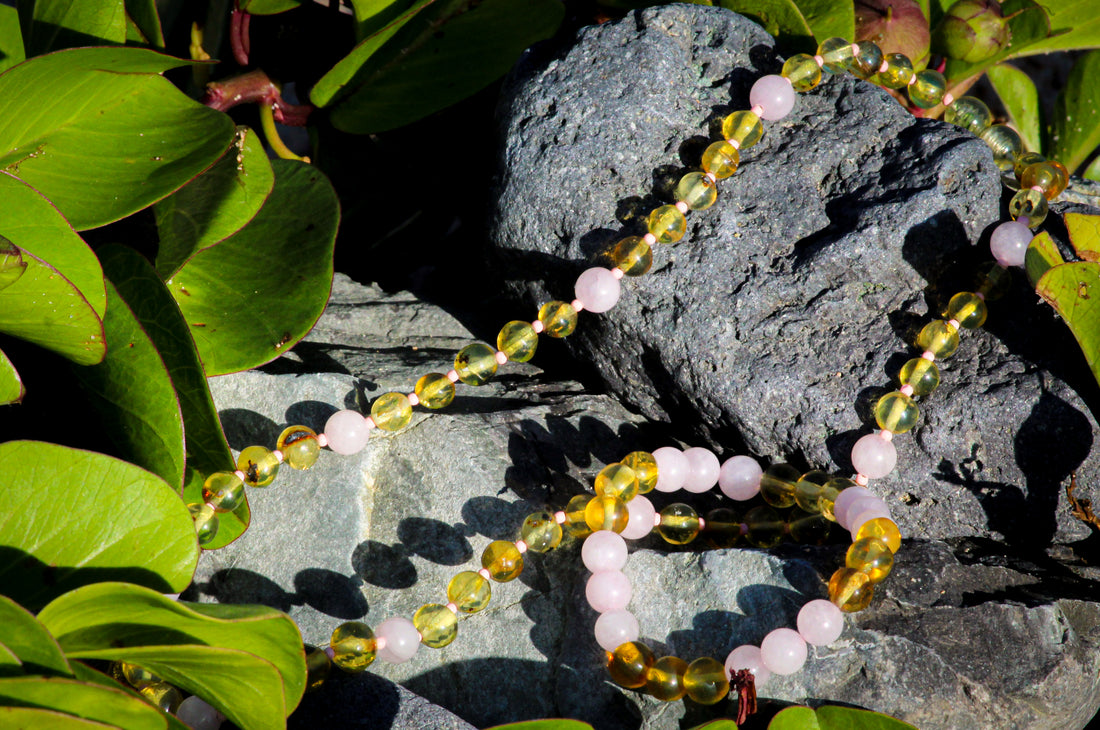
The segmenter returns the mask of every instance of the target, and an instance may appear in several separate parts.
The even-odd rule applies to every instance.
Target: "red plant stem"
[[[310,105],[296,105],[286,102],[282,97],[278,86],[262,70],[258,69],[236,77],[209,83],[201,103],[211,108],[223,112],[241,104],[250,103],[260,103],[271,107],[276,121],[289,126],[305,126],[309,115],[314,108]]]
[[[240,66],[248,66],[250,45],[248,37],[249,14],[238,9],[234,9],[231,14],[230,38],[232,51],[235,59]]]

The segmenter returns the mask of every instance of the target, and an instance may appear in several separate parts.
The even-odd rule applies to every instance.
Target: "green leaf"
[[[117,726],[78,718],[71,715],[43,709],[19,707],[0,707],[0,727],[17,729],[50,730],[117,730]]]
[[[789,707],[777,713],[768,726],[768,730],[916,730],[911,725],[882,714],[860,709],[836,706],[824,706],[816,710],[806,707]]]
[[[21,677],[0,680],[0,704],[7,705],[36,707],[58,711],[86,719],[104,722],[131,730],[164,730],[167,725],[164,714],[152,705],[126,693],[101,686],[70,679],[42,677]]]
[[[854,3],[839,3],[834,0],[794,0],[795,4],[806,21],[810,28],[817,44],[830,37],[840,37],[850,40],[854,39],[855,33],[855,16]]]
[[[1027,47],[1022,55],[1029,55],[1064,50],[1074,50],[1100,47],[1100,14],[1097,14],[1095,0],[1043,0],[1043,5],[1050,19],[1051,35]]]
[[[1014,66],[1004,63],[988,68],[987,76],[1008,112],[1009,118],[1015,128],[1020,134],[1026,149],[1037,151],[1042,149],[1042,138],[1041,107],[1037,90],[1034,83],[1028,75]]]
[[[94,669],[79,661],[73,660],[72,665],[76,679],[89,683],[100,685],[128,694],[139,699],[142,697],[138,692],[128,685],[122,684],[112,677]],[[180,721],[173,715],[161,715],[167,722],[167,730],[192,730],[189,726]]]
[[[561,719],[545,719],[541,720],[535,720],[518,722],[495,726],[486,730],[592,730],[592,726],[587,723],[575,720]]]
[[[161,479],[132,464],[100,454],[40,442],[17,441],[0,444],[0,544],[12,557],[0,564],[0,591],[33,610],[72,588],[100,580],[124,580],[166,592],[180,592],[189,585],[197,562],[198,548],[191,516],[177,494]]]
[[[983,73],[993,66],[1007,59],[1021,55],[1021,51],[1030,47],[1047,37],[1050,32],[1050,23],[1044,8],[1032,0],[1006,0],[1001,4],[1005,18],[1012,16],[1008,21],[1011,34],[1011,42],[1000,51],[989,58],[975,64],[957,59],[948,59],[944,73],[948,81],[949,88],[972,76]]]
[[[307,334],[325,307],[331,286],[333,246],[339,217],[338,200],[326,178],[315,168],[297,161],[275,160],[275,184],[268,201],[248,225],[223,242],[195,254],[167,284],[190,327],[208,376],[249,369],[275,358]]]
[[[25,271],[28,265],[22,258],[22,252],[8,239],[0,234],[0,289],[5,288],[19,279]]]
[[[1041,277],[1050,269],[1065,262],[1056,244],[1050,234],[1044,231],[1036,235],[1032,240],[1025,254],[1025,270],[1032,286],[1036,286]]]
[[[125,0],[125,8],[127,20],[127,41],[142,43],[157,48],[163,48],[165,44],[160,20],[157,10],[155,0]]]
[[[768,726],[768,730],[821,730],[821,726],[818,722],[815,711],[808,707],[796,707],[786,708],[777,713]]]
[[[362,39],[372,35],[396,19],[407,8],[408,2],[396,0],[356,0],[352,5],[357,25],[357,39]]]
[[[239,4],[242,11],[257,15],[268,15],[281,13],[301,6],[302,0],[242,0]]]
[[[125,42],[126,20],[123,0],[35,0],[30,27],[26,45],[29,55],[36,56],[64,48],[111,44],[120,45]]]
[[[1071,242],[1078,256],[1087,261],[1100,261],[1100,215],[1089,215],[1078,213],[1066,213],[1064,220]]]
[[[1081,175],[1084,177],[1091,180],[1100,180],[1100,156],[1093,159]]]
[[[691,728],[691,730],[737,730],[738,726],[735,721],[727,719],[717,719]]]
[[[3,351],[0,351],[0,405],[10,404],[20,402],[25,395],[25,388],[19,375],[13,364]]]
[[[0,5],[0,73],[22,62],[25,58],[24,44],[20,27],[18,13],[15,8],[5,5]]]
[[[81,48],[34,58],[0,75],[0,151],[0,168],[28,182],[53,202],[78,230],[101,226],[134,213],[173,192],[215,162],[229,146],[235,128],[229,117],[188,99],[159,73],[190,63],[148,50],[133,48]]]
[[[24,675],[24,671],[22,663],[17,656],[12,650],[0,643],[0,677],[20,676]]]
[[[1096,78],[1100,70],[1100,51],[1092,51],[1078,59],[1070,73],[1065,86],[1056,99],[1053,126],[1053,157],[1063,163],[1072,175],[1100,145],[1100,113],[1097,108],[1100,103],[1100,79]]]
[[[770,34],[776,37],[778,46],[785,52],[815,52],[813,30],[793,0],[720,0],[719,5],[744,15],[760,25]]]
[[[52,676],[73,677],[73,669],[55,639],[43,625],[25,609],[6,596],[0,594],[0,642],[17,656],[28,673]],[[7,587],[0,583],[6,592]]]
[[[175,274],[187,259],[200,250],[210,247],[237,232],[254,218],[273,188],[274,174],[260,138],[247,127],[238,127],[235,146],[213,166],[172,195],[157,204],[155,209],[159,240],[156,264],[158,271],[165,280]]]

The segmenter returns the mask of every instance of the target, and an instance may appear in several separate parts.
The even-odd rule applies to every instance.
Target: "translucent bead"
[[[1016,131],[1005,125],[992,125],[981,133],[980,137],[992,149],[994,161],[1001,170],[1014,170],[1017,158],[1024,152],[1024,146],[1022,140]]]
[[[996,263],[987,264],[979,273],[977,292],[982,294],[987,302],[1002,298],[1010,290],[1012,283],[1011,271],[1007,268]],[[1009,225],[1019,225],[1027,230],[1025,225],[1013,223]],[[1028,229],[1027,234],[1030,240],[1030,233]]]
[[[788,516],[788,531],[792,539],[800,544],[815,545],[824,544],[828,538],[831,530],[831,522],[823,517],[820,513],[809,513],[795,508]]]
[[[859,41],[858,46],[858,51],[849,62],[849,70],[854,76],[865,80],[877,73],[884,60],[883,54],[878,45],[870,41]]]
[[[1068,181],[1068,176],[1063,175],[1064,168],[1054,163],[1044,161],[1029,165],[1024,169],[1020,178],[1021,188],[1040,187],[1048,200],[1054,200],[1064,191]]]
[[[979,99],[969,96],[963,96],[956,100],[945,109],[943,120],[965,129],[979,137],[993,123],[993,114],[986,104]]]
[[[691,210],[703,210],[713,205],[717,199],[717,189],[715,183],[702,172],[691,172],[681,178],[675,190],[676,199],[685,202]]]
[[[384,645],[377,652],[378,658],[389,663],[397,664],[406,662],[414,657],[420,645],[420,638],[416,629],[410,620],[402,617],[391,617],[379,624],[375,633],[380,641],[384,639]]]
[[[403,393],[391,392],[379,396],[371,406],[371,417],[377,427],[387,431],[397,431],[408,425],[412,416],[412,406],[407,396]]]
[[[889,508],[884,501],[877,497],[874,496],[858,500],[850,507],[848,512],[847,527],[854,540],[857,533],[866,522],[880,518],[890,518]]]
[[[871,479],[882,478],[891,472],[896,465],[897,457],[896,449],[892,442],[882,438],[878,433],[862,436],[853,447],[851,454],[851,460],[854,468],[860,473]]]
[[[585,541],[581,551],[583,563],[588,570],[593,573],[610,570],[621,571],[626,565],[628,554],[627,546],[624,540],[619,534],[609,531],[598,531],[589,536]]]
[[[455,396],[455,386],[446,375],[438,373],[429,373],[420,377],[415,384],[414,391],[418,398],[420,404],[430,409],[437,409],[444,408],[452,402]]]
[[[376,656],[377,643],[374,632],[364,623],[356,621],[351,621],[340,624],[333,632],[330,641],[330,646],[333,652],[332,661],[335,665],[344,671],[354,673],[362,672],[373,662]]]
[[[622,644],[608,654],[607,667],[612,680],[622,687],[634,689],[642,687],[646,684],[648,672],[655,660],[653,652],[643,643],[633,641]]]
[[[680,658],[673,656],[667,656],[657,659],[649,669],[646,677],[645,688],[648,694],[661,701],[670,702],[676,701],[685,696],[684,676],[688,668],[688,664]]]
[[[319,648],[314,648],[306,652],[306,668],[307,672],[306,683],[306,692],[318,690],[328,678],[332,663],[326,651]],[[180,714],[179,719],[186,721]]]
[[[816,53],[824,59],[824,69],[834,74],[841,74],[846,72],[850,61],[854,54],[851,42],[843,38],[833,37],[827,39],[820,44]]]
[[[902,433],[911,430],[916,424],[919,418],[919,409],[910,397],[898,391],[894,391],[884,395],[877,401],[874,411],[876,421],[881,429],[894,433]]]
[[[658,478],[654,488],[659,492],[673,492],[682,488],[690,472],[690,464],[681,450],[675,447],[661,447],[652,452],[658,466]]]
[[[143,667],[127,662],[120,662],[120,670],[123,678],[134,688],[139,689],[148,685],[161,682],[161,678]]]
[[[750,111],[743,110],[734,112],[723,119],[722,126],[722,135],[729,142],[736,142],[739,150],[744,150],[756,144],[761,138],[763,134],[763,128],[760,117]]]
[[[844,622],[842,613],[835,604],[823,599],[816,599],[806,603],[799,612],[797,618],[798,632],[807,643],[816,646],[824,646],[830,644],[838,639],[842,633]]]
[[[596,496],[588,501],[584,515],[586,524],[593,532],[607,530],[617,533],[621,532],[626,526],[629,515],[625,502],[617,498],[608,496]]]
[[[559,338],[572,334],[576,327],[578,315],[576,310],[568,303],[560,301],[551,301],[542,305],[538,313],[538,320],[543,324],[545,333],[550,337]]]
[[[204,503],[192,503],[187,506],[194,521],[199,545],[204,546],[210,543],[217,534],[219,523],[215,510],[210,506]]]
[[[812,55],[801,53],[792,56],[783,64],[781,75],[789,80],[795,91],[806,92],[816,87],[822,79],[822,72]]]
[[[1047,199],[1040,191],[1028,189],[1021,189],[1015,193],[1009,204],[1009,213],[1015,219],[1022,217],[1028,217],[1028,227],[1033,228],[1039,226],[1044,222],[1049,210]]]
[[[1046,158],[1036,152],[1025,152],[1018,156],[1013,168],[1014,174],[1019,181],[1022,178],[1023,172],[1027,167],[1033,164],[1046,161]]]
[[[753,546],[759,548],[772,548],[781,543],[784,535],[784,522],[773,509],[766,506],[759,506],[752,509],[744,515],[744,521],[747,526],[746,540]]]
[[[794,499],[799,508],[809,513],[820,513],[819,500],[825,483],[829,480],[828,473],[818,470],[813,470],[800,476],[794,486]]]
[[[719,140],[709,145],[703,153],[701,163],[703,171],[712,174],[718,179],[725,179],[733,175],[739,164],[739,150],[726,141]]]
[[[835,500],[834,511],[836,522],[847,529],[849,513],[849,508],[857,501],[865,497],[874,496],[872,492],[865,487],[855,486],[851,486],[841,491],[840,496]]]
[[[898,527],[891,519],[884,517],[866,521],[859,528],[854,536],[857,541],[866,537],[870,537],[882,540],[893,553],[900,549],[901,537]]]
[[[579,494],[570,499],[563,510],[566,515],[566,521],[563,526],[564,531],[576,538],[582,538],[592,533],[585,519],[585,511],[591,496],[587,494]]]
[[[1027,224],[1018,221],[1000,223],[992,232],[990,240],[990,250],[1000,267],[1024,266],[1026,259],[1026,252],[1034,236]]]
[[[601,571],[591,575],[586,585],[586,597],[590,606],[599,613],[625,609],[632,596],[632,586],[626,575],[620,571]]]
[[[482,567],[489,571],[491,578],[498,582],[507,582],[513,580],[522,572],[524,564],[523,556],[514,543],[500,540],[496,540],[490,543],[483,552],[481,560]]]
[[[628,610],[611,611],[601,614],[595,622],[594,632],[598,644],[607,651],[611,652],[624,643],[636,641],[639,635],[639,626],[636,618]]]
[[[357,453],[365,447],[369,439],[370,431],[366,420],[363,415],[356,410],[346,409],[333,413],[326,422],[324,432],[328,446],[334,453],[349,455]]]
[[[450,581],[447,588],[447,597],[449,601],[455,604],[459,611],[469,614],[477,613],[487,606],[491,598],[491,583],[476,571],[462,571],[455,575]]]
[[[280,463],[271,450],[261,446],[249,446],[241,451],[236,462],[237,469],[245,474],[244,483],[251,487],[265,487],[271,484],[277,476]]]
[[[611,263],[620,269],[628,276],[642,276],[650,270],[652,263],[652,249],[641,236],[630,236],[619,241],[608,253],[608,257]]]
[[[925,69],[914,74],[914,80],[908,87],[910,100],[915,106],[926,109],[935,106],[941,102],[946,92],[946,79],[941,73],[932,69]]]
[[[802,474],[799,470],[788,464],[774,464],[764,471],[760,485],[760,493],[765,502],[778,509],[786,509],[795,503],[795,485]]]
[[[739,501],[746,501],[759,493],[763,471],[756,460],[744,455],[738,455],[726,460],[720,468],[718,484],[722,492],[731,499]]]
[[[732,676],[735,672],[746,669],[754,675],[756,687],[758,688],[765,683],[772,673],[763,663],[759,647],[751,645],[741,645],[734,649],[726,658],[725,665],[727,676]]]
[[[867,574],[847,567],[839,569],[831,576],[828,587],[829,599],[842,611],[848,613],[861,611],[869,605],[873,596],[873,584]]]
[[[624,502],[628,502],[638,494],[639,484],[637,477],[631,468],[620,463],[607,465],[597,474],[594,484],[594,490],[597,495],[616,497]]]
[[[988,311],[984,301],[973,292],[959,292],[951,298],[943,315],[945,319],[953,319],[959,321],[961,327],[968,329],[980,328],[986,321]]]
[[[484,385],[497,372],[498,364],[496,357],[496,352],[489,346],[483,343],[477,342],[463,347],[457,354],[454,361],[454,368],[460,380],[467,385],[476,386]]]
[[[729,683],[723,664],[710,657],[702,657],[690,663],[684,675],[683,683],[687,696],[696,702],[706,705],[715,704],[727,695],[729,691]]]
[[[729,548],[735,546],[741,536],[740,527],[740,520],[735,511],[728,508],[716,508],[706,513],[705,524],[701,538],[708,547],[715,548]]]
[[[218,730],[222,724],[223,718],[215,708],[196,695],[184,699],[177,710],[175,717],[192,730]],[[313,685],[307,683],[307,691],[314,689]],[[327,666],[328,657],[322,652]]]
[[[658,469],[657,462],[651,453],[643,451],[635,451],[627,455],[621,462],[632,470],[639,483],[638,494],[646,494],[653,490],[657,482],[658,476]]]
[[[845,563],[847,567],[867,574],[870,578],[872,583],[879,583],[890,573],[894,562],[894,555],[883,540],[872,537],[866,537],[852,543],[846,554]]]
[[[884,60],[886,69],[877,73],[874,79],[875,83],[889,89],[899,89],[907,87],[914,75],[914,71],[911,60],[902,53],[893,53],[885,55]]]
[[[819,498],[819,504],[822,516],[831,521],[836,521],[835,508],[836,501],[844,490],[855,485],[853,481],[847,478],[837,477],[830,480],[823,485],[821,496]]]
[[[708,491],[717,483],[720,471],[720,463],[716,455],[708,449],[700,447],[691,447],[682,452],[688,463],[689,469],[683,488],[686,492],[695,493],[702,493]]]
[[[453,642],[457,635],[457,615],[443,604],[425,604],[414,613],[413,620],[414,625],[421,636],[421,643],[430,648],[442,648]]]
[[[496,339],[497,349],[505,354],[510,360],[518,362],[527,362],[531,360],[535,353],[538,341],[538,336],[529,322],[511,321],[502,327]]]
[[[520,538],[527,544],[529,550],[539,553],[544,553],[557,547],[560,543],[563,536],[562,526],[556,522],[552,513],[545,511],[530,514],[526,517],[521,528]]]
[[[683,237],[686,231],[686,218],[674,205],[664,205],[656,208],[647,216],[646,223],[648,232],[654,235],[658,243],[666,244],[675,243]]]
[[[202,499],[217,512],[231,512],[243,503],[245,498],[245,491],[243,482],[234,472],[215,472],[205,479],[202,489]]]
[[[320,454],[320,449],[316,432],[306,426],[297,425],[286,428],[277,439],[276,448],[283,454],[285,463],[297,470],[307,470],[315,464]]]
[[[959,345],[958,331],[954,327],[944,320],[936,320],[924,326],[918,335],[916,343],[920,349],[932,352],[935,357],[941,359],[949,357],[955,353]]]
[[[627,503],[628,515],[627,527],[620,533],[623,538],[633,540],[641,539],[649,535],[653,531],[656,514],[654,506],[646,497],[638,495]]]
[[[752,107],[760,109],[760,118],[770,121],[777,121],[787,116],[793,108],[796,94],[790,83],[782,77],[777,75],[765,75],[755,81],[750,90],[749,101]]]
[[[939,385],[940,379],[939,371],[935,363],[922,357],[911,359],[904,364],[899,372],[899,379],[900,385],[908,385],[913,388],[914,395],[923,396],[930,394]]]
[[[669,544],[682,545],[691,542],[700,532],[700,527],[698,515],[692,507],[678,502],[664,507],[660,512],[660,523],[657,527],[658,532]]]
[[[165,682],[156,682],[142,687],[139,691],[150,703],[165,713],[174,714],[179,707],[183,700],[183,695],[177,688]]]
[[[619,280],[608,268],[597,266],[586,270],[577,278],[575,286],[575,298],[583,303],[585,309],[594,313],[602,313],[611,309],[618,302],[621,292],[621,285]]]
[[[777,628],[768,633],[761,642],[760,648],[762,661],[772,673],[782,675],[792,674],[802,668],[806,661],[808,650],[806,642],[798,632],[789,628]]]

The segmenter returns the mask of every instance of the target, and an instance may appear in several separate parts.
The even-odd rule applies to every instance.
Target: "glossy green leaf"
[[[855,35],[855,16],[854,3],[839,3],[834,0],[794,0],[795,4],[811,29],[817,44],[830,37],[840,37],[851,40]]]
[[[770,34],[776,37],[778,46],[786,53],[803,52],[814,53],[816,49],[813,36],[813,30],[793,0],[720,0],[718,4],[722,7],[744,15],[760,25]]]
[[[1100,263],[1093,261],[1064,263],[1051,268],[1041,275],[1036,288],[1037,293],[1050,304],[1066,323],[1075,337],[1096,380],[1100,384]]]
[[[156,261],[157,270],[164,279],[170,278],[192,255],[221,241],[238,231],[254,218],[273,188],[274,174],[260,138],[246,126],[237,129],[236,145],[210,169],[155,206],[159,245]]]
[[[1089,215],[1073,212],[1065,214],[1064,221],[1073,247],[1080,258],[1089,261],[1100,261],[1100,215]]]
[[[5,71],[9,68],[22,62],[25,58],[24,44],[20,27],[18,13],[15,8],[7,5],[0,5],[0,72]]]
[[[977,63],[972,63],[956,59],[948,59],[944,73],[951,87],[972,76],[983,73],[988,69],[1009,58],[1021,55],[1021,51],[1028,49],[1047,37],[1050,32],[1050,23],[1047,15],[1042,6],[1031,0],[1005,0],[1001,5],[1006,18],[1010,18],[1008,22],[1011,34],[1011,42],[1000,51],[989,58]]]
[[[24,396],[26,391],[18,372],[13,364],[3,351],[0,351],[0,405],[10,404],[20,402]]]
[[[16,707],[0,707],[0,727],[25,730],[117,730],[117,726],[79,718],[64,713],[36,708]]]
[[[155,0],[125,0],[125,8],[127,20],[127,41],[140,43],[157,48],[163,48],[165,44],[160,20],[157,10]]]
[[[879,713],[854,708],[835,706],[824,706],[816,710],[806,707],[789,707],[777,713],[768,726],[768,730],[915,730],[912,725]]]
[[[4,236],[0,234],[0,289],[5,288],[19,279],[25,271],[28,265],[23,259],[21,250]]]
[[[592,730],[592,726],[587,723],[581,721],[565,719],[545,719],[541,720],[535,720],[518,722],[495,726],[486,730]]]
[[[0,590],[33,611],[71,588],[102,580],[124,580],[166,592],[180,592],[189,585],[197,562],[198,548],[191,516],[178,495],[160,478],[132,464],[100,454],[40,442],[17,441],[0,444],[0,545],[13,559],[0,563]]]
[[[0,643],[0,677],[4,677],[21,676],[25,674],[22,662],[12,650]]]
[[[1044,231],[1036,235],[1032,240],[1025,254],[1025,270],[1032,286],[1036,286],[1042,276],[1050,269],[1065,262],[1056,244],[1050,234]]]
[[[247,226],[223,242],[194,255],[167,284],[190,327],[208,376],[248,369],[274,359],[307,334],[327,304],[333,272],[333,247],[339,216],[338,200],[328,180],[315,168],[295,161],[275,160],[275,185],[266,204]]]
[[[357,25],[357,39],[367,38],[391,23],[409,7],[407,0],[356,0],[352,5]]]
[[[49,632],[33,615],[5,595],[0,595],[0,642],[18,657],[28,673],[51,676],[69,677],[73,676],[73,668],[66,658],[57,642]],[[6,583],[0,579],[0,590],[7,591]],[[8,557],[15,557],[9,552]]]
[[[1050,17],[1051,36],[1027,47],[1020,56],[1064,50],[1072,50],[1100,47],[1100,16],[1097,12],[1096,0],[1042,0],[1042,4]]]
[[[100,685],[135,697],[142,698],[131,686],[119,682],[114,678],[92,668],[80,661],[74,660],[72,665],[76,679],[88,683]],[[161,715],[167,722],[167,730],[191,730],[191,728],[172,715]]]
[[[737,730],[738,726],[735,721],[728,719],[718,719],[701,724],[690,729],[693,730]]]
[[[125,217],[170,194],[215,162],[229,147],[235,128],[230,118],[186,97],[159,73],[190,63],[148,50],[133,48],[80,48],[34,58],[0,75],[0,151],[0,168],[20,178],[47,196],[78,230],[100,226]]]
[[[1042,150],[1042,139],[1041,106],[1038,93],[1034,83],[1028,75],[1016,67],[1006,63],[1002,63],[988,69],[987,76],[1005,107],[1012,125],[1020,134],[1026,149],[1035,151]]]
[[[1100,156],[1098,156],[1092,160],[1092,161],[1083,172],[1082,176],[1088,179],[1100,181]]]
[[[256,15],[270,15],[288,11],[298,7],[302,4],[302,0],[241,0],[239,4],[241,10]]]
[[[1056,99],[1053,123],[1053,148],[1051,156],[1064,164],[1072,175],[1100,145],[1100,76],[1100,51],[1092,51],[1079,58],[1070,73],[1065,86]]]
[[[28,37],[25,43],[29,55],[36,56],[60,49],[87,46],[115,44],[120,45],[125,42],[126,30],[126,18],[123,0],[35,0]]]
[[[82,718],[112,724],[130,730],[164,730],[167,726],[164,714],[152,705],[124,692],[72,679],[41,677],[0,678],[0,705],[39,707],[62,712]]]

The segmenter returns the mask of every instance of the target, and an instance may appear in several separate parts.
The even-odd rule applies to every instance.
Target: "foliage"
[[[913,726],[880,713],[850,707],[826,706],[815,709],[807,707],[795,706],[779,711],[768,724],[768,730],[914,730]],[[592,730],[589,724],[573,720],[554,720],[550,719],[514,723],[492,727],[488,730]],[[738,725],[732,720],[719,718],[694,727],[690,730],[737,730]]]

